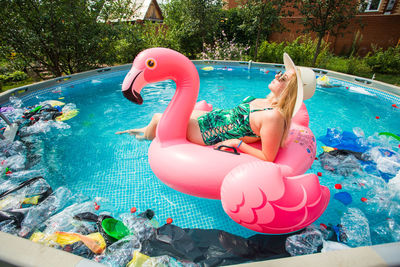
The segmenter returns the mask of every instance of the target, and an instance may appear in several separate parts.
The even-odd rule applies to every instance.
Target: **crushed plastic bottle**
[[[369,224],[368,220],[364,214],[360,209],[356,208],[348,208],[341,218],[341,224],[345,233],[347,237],[347,242],[346,244],[352,247],[367,246],[372,245],[370,231]]]
[[[82,203],[75,203],[69,206],[62,211],[54,215],[45,221],[46,229],[42,232],[45,234],[52,234],[57,231],[68,232],[72,232],[76,233],[87,234],[96,229],[95,225],[86,222],[78,221],[74,219],[74,215],[84,212],[95,212],[94,205],[93,207],[93,202],[90,201]]]
[[[330,251],[340,250],[349,249],[350,247],[342,243],[331,241],[329,241],[323,240],[323,247],[321,251],[323,253]]]
[[[13,96],[10,96],[9,100],[11,105],[14,109],[19,109],[21,108],[23,103],[22,100],[17,97]]]
[[[18,234],[19,236],[24,237],[28,236],[29,233],[37,226],[45,221],[52,215],[62,208],[67,205],[68,201],[71,197],[71,193],[66,187],[60,187],[56,190],[41,203],[35,207],[31,208],[28,213],[24,219],[21,224],[21,229]]]
[[[121,214],[120,216],[123,221],[124,225],[127,226],[130,231],[141,241],[148,239],[155,233],[156,229],[154,225],[151,221],[154,215],[154,211],[148,210],[147,211],[140,214],[138,216],[128,213]]]
[[[326,170],[328,170],[344,176],[349,176],[357,173],[361,173],[362,169],[361,165],[358,159],[354,155],[350,154],[346,154],[344,153],[339,155],[336,153],[324,153],[318,156],[322,167]]]
[[[130,235],[118,241],[107,247],[106,253],[103,257],[95,258],[95,260],[99,262],[108,266],[114,267],[121,266],[126,266],[131,260],[135,251],[140,251],[141,245],[139,240],[135,235]]]
[[[314,226],[308,226],[304,231],[299,234],[288,237],[285,244],[286,250],[291,256],[304,255],[309,254],[316,253],[322,245],[323,241],[323,233]]]
[[[7,161],[8,168],[14,171],[22,170],[26,168],[25,167],[26,159],[24,155],[18,154],[16,155],[15,155],[8,157],[6,161]]]
[[[11,221],[0,221],[0,231],[3,232],[15,235],[17,234],[17,228],[15,224]]]

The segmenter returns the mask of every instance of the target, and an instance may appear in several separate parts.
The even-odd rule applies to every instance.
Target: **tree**
[[[239,10],[239,15],[242,19],[242,23],[239,27],[240,30],[246,32],[247,38],[251,45],[254,45],[254,60],[257,60],[257,57],[259,45],[262,41],[267,39],[270,34],[275,30],[281,29],[281,25],[279,19],[279,15],[284,15],[282,12],[282,7],[286,4],[287,0],[273,0],[269,1],[261,0],[242,0],[238,8]]]
[[[343,29],[347,27],[353,17],[361,11],[362,11],[365,6],[366,1],[361,0],[361,5],[358,1],[348,0],[350,1],[336,0],[300,0],[295,6],[303,17],[303,23],[306,32],[315,32],[318,39],[317,45],[312,64],[315,66],[316,60],[320,52],[321,41],[327,33],[336,34],[339,28]]]
[[[68,0],[0,0],[1,7],[0,14],[0,45],[9,47],[21,57],[23,58],[27,65],[32,67],[32,63],[42,65],[55,76],[59,76],[87,70],[105,63],[108,59],[106,57],[112,37],[111,35],[112,27],[104,23],[98,23],[97,19],[105,1]]]
[[[221,18],[221,10],[222,4],[220,0],[171,0],[163,7],[164,15],[164,22],[178,44],[178,49],[182,52],[191,57],[204,50],[203,44],[211,42],[217,31],[219,26],[219,21]]]

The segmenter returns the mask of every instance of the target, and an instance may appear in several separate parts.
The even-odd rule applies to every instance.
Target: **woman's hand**
[[[230,140],[226,140],[218,143],[213,146],[216,148],[217,148],[222,145],[229,146],[237,148],[239,144],[242,141],[238,139],[228,139]],[[222,146],[221,150],[226,150],[229,148],[223,147]]]

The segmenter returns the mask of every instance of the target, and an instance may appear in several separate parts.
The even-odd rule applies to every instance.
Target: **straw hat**
[[[296,67],[289,55],[284,52],[283,59],[286,71],[290,70],[294,70],[296,74],[298,86],[297,87],[297,97],[292,117],[297,113],[301,106],[303,101],[310,98],[314,95],[316,87],[316,76],[314,72],[311,68],[303,67]]]

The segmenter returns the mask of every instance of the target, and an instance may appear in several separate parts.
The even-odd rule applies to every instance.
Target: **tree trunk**
[[[315,66],[316,60],[320,52],[320,48],[322,40],[324,36],[324,34],[319,34],[318,42],[317,45],[313,60],[312,65],[314,68]]]

